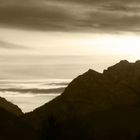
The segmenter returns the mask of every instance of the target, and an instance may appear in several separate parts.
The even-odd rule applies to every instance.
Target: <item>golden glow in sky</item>
[[[11,29],[6,29],[2,28],[4,29],[0,29],[0,53],[3,54],[11,54],[9,55],[15,54],[13,55],[20,54],[29,54],[36,55],[34,54],[45,55],[97,55],[114,55],[129,56],[133,59],[138,59],[140,55],[140,36],[133,34],[128,33],[126,34],[105,34],[83,33],[61,32],[47,32],[27,31]],[[5,47],[7,42],[7,44],[9,43],[13,44],[12,45],[10,50]],[[19,46],[19,48],[18,47],[14,48],[12,48],[13,45]],[[5,42],[4,47],[2,42]],[[22,46],[26,47],[24,48],[20,48]]]

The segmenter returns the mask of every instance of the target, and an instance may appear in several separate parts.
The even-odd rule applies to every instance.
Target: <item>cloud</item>
[[[1,5],[0,6],[0,26],[5,26],[19,28],[36,30],[67,31],[81,31],[104,32],[128,32],[126,31],[135,32],[140,32],[140,1],[136,0],[135,1],[129,0],[72,0],[34,0],[24,0],[24,4],[22,0],[0,0]]]
[[[1,40],[0,41],[0,48],[3,49],[27,49],[27,47],[20,45],[8,42]]]

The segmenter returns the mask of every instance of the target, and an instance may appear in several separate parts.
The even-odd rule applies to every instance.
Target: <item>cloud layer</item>
[[[20,45],[12,43],[6,41],[0,40],[0,49],[15,49],[13,50],[17,49],[15,50],[20,49],[27,49],[27,47]]]
[[[18,28],[31,29],[36,30],[67,31],[80,31],[103,32],[124,32],[128,31],[133,32],[140,32],[140,0],[131,1],[133,0],[58,0],[23,0],[8,0],[0,0],[0,26],[6,26]]]

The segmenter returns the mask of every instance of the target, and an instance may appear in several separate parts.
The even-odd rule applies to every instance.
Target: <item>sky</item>
[[[35,64],[39,65],[41,63],[42,65],[47,63],[60,64],[73,64],[71,63],[81,64],[82,60],[86,63],[91,64],[86,67],[87,68],[93,64],[95,69],[99,71],[104,68],[111,64],[115,63],[121,59],[127,59],[131,61],[134,61],[140,58],[140,0],[0,0],[0,65],[2,70],[0,72],[0,77],[4,77],[4,71],[11,72],[11,66],[16,65],[17,69],[22,65],[29,64]],[[92,63],[87,59],[81,59],[81,56],[93,56],[91,60],[97,63]],[[47,57],[45,59],[44,56],[54,56],[55,61]],[[58,63],[56,56],[62,56],[62,57]],[[74,60],[68,56],[76,57]],[[101,67],[97,66],[98,63],[101,63]],[[65,61],[63,58],[65,55]],[[76,58],[79,56],[79,59]],[[50,61],[46,60],[50,59]]]

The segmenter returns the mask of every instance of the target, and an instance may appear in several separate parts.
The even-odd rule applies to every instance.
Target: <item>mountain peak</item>
[[[135,63],[140,65],[140,60],[137,60]]]
[[[133,63],[128,62],[130,61],[125,60],[121,60],[120,62],[112,66],[107,68],[107,70],[104,70],[103,74],[110,73],[110,72],[114,74],[113,72],[117,73],[116,72],[128,71],[131,67],[133,64]]]
[[[129,61],[125,60],[121,60],[118,64],[129,64]]]
[[[122,68],[127,66],[131,64],[129,61],[125,60],[121,60],[120,62],[108,68],[108,69],[115,68]]]
[[[89,69],[88,71],[83,74],[84,75],[95,76],[93,75],[98,75],[102,74],[92,69]]]

